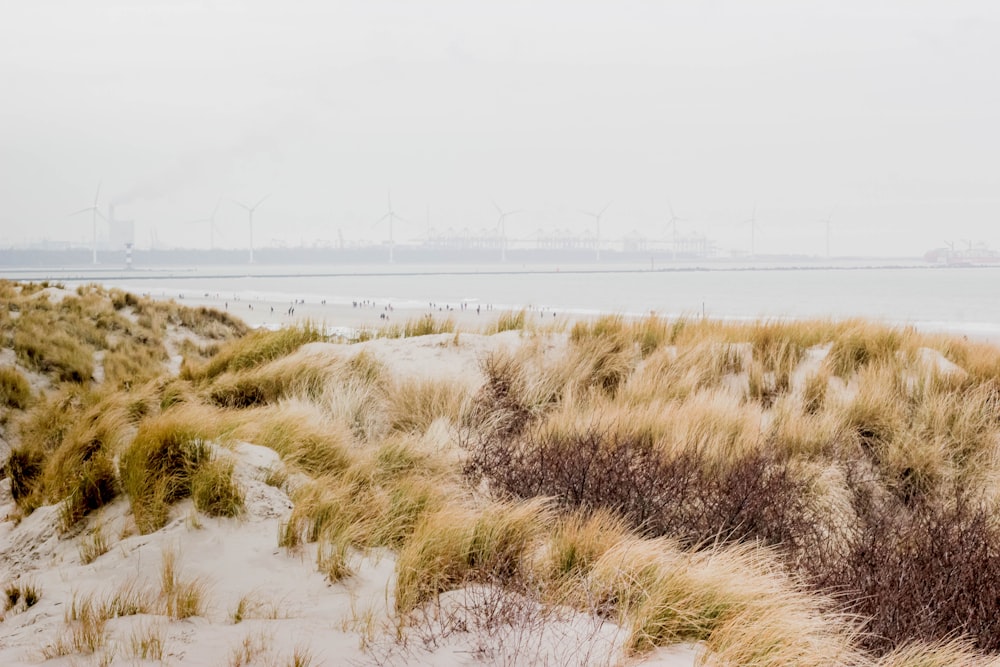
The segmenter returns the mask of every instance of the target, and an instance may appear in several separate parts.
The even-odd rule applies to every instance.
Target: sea
[[[69,286],[93,282],[159,297],[190,298],[215,297],[349,305],[364,300],[393,305],[394,309],[426,309],[429,304],[458,306],[463,303],[500,310],[529,308],[575,315],[610,313],[637,316],[653,313],[669,318],[701,316],[728,320],[825,318],[840,319],[863,317],[901,326],[912,325],[921,330],[957,332],[1000,341],[1000,267],[954,267],[887,262],[874,265],[843,263],[821,267],[768,264],[685,266],[676,267],[580,265],[566,266],[377,265],[341,267],[317,266],[177,267],[127,271],[112,267],[60,269],[0,270],[0,275],[11,279],[57,281]]]

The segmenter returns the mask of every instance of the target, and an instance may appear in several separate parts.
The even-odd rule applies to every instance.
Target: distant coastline
[[[261,248],[254,251],[254,264],[249,263],[247,249],[219,250],[172,249],[168,250],[133,250],[129,275],[168,271],[223,271],[245,275],[244,270],[252,268],[254,274],[273,274],[275,268],[300,267],[308,274],[327,273],[332,275],[359,272],[408,273],[455,266],[454,273],[589,271],[659,271],[858,268],[891,267],[930,267],[935,265],[917,257],[832,257],[805,255],[710,256],[675,254],[661,250],[602,251],[600,262],[596,261],[593,249],[509,249],[503,262],[496,249],[472,248],[461,250],[398,245],[394,247],[394,262],[390,263],[387,247],[376,246],[357,248]],[[86,248],[60,249],[0,248],[0,273],[19,276],[22,272],[58,271],[111,273],[125,271],[129,263],[125,251],[98,251],[98,263],[93,265],[91,251]]]

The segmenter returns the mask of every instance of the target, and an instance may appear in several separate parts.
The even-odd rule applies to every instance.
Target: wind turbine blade
[[[97,207],[93,206],[91,206],[79,210],[69,214],[67,217],[69,217],[82,213],[94,210]]]
[[[380,218],[375,222],[372,225],[373,227],[376,226],[385,220],[390,217],[391,213],[386,213]]]
[[[409,220],[393,212],[391,214],[394,218],[402,221],[409,224]]]
[[[272,195],[269,193],[260,199],[253,207],[253,209],[255,209],[262,203]]]
[[[217,202],[209,219],[214,222],[214,219],[217,212],[221,204],[223,198],[220,196],[217,201]]]
[[[612,202],[609,201],[603,209],[602,208],[599,214],[596,215],[600,216],[603,215],[606,210],[611,206]]]
[[[95,193],[94,206],[96,207],[98,203],[99,196],[103,180],[100,180]]]
[[[249,211],[253,210],[250,207],[243,203],[237,200],[233,199],[232,201],[238,205]]]
[[[672,204],[669,199],[667,202],[668,204],[668,209],[670,213],[671,219],[671,221],[676,220],[676,216],[673,207],[672,209]]]
[[[504,214],[504,211],[499,206],[495,200],[493,200],[493,204],[496,209],[501,216],[505,215]]]

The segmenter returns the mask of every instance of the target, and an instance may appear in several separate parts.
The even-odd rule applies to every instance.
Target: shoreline
[[[607,315],[618,315],[630,319],[652,316],[674,319],[703,317],[724,322],[802,321],[823,318],[786,316],[780,317],[655,312],[639,313],[555,308],[526,305],[501,306],[470,301],[449,303],[437,303],[420,306],[408,301],[398,304],[385,299],[362,299],[349,303],[303,299],[277,299],[272,295],[237,292],[231,297],[201,293],[176,293],[159,290],[140,293],[155,299],[173,300],[185,305],[215,308],[236,316],[253,328],[277,329],[283,326],[311,322],[340,335],[349,336],[354,332],[398,325],[429,315],[437,319],[452,319],[459,330],[473,333],[490,325],[503,313],[525,311],[527,320],[541,325],[571,323]],[[851,317],[836,317],[826,318],[834,321],[858,318],[900,328],[912,327],[921,332],[965,337],[1000,346],[1000,331],[989,323],[911,322],[889,320],[858,315]]]
[[[272,285],[263,276],[244,286],[243,280],[226,280],[219,284],[198,285],[197,280],[208,276],[193,267],[182,281],[177,275],[154,275],[135,272],[120,280],[94,272],[87,278],[62,278],[68,288],[92,282],[161,300],[173,299],[179,303],[216,308],[243,319],[251,327],[275,328],[308,320],[349,338],[356,330],[370,330],[401,324],[427,315],[452,319],[460,330],[475,332],[491,324],[501,313],[525,311],[532,323],[572,322],[607,315],[618,315],[632,319],[654,315],[671,320],[707,317],[722,322],[787,321],[864,319],[897,328],[915,327],[920,332],[960,336],[1000,345],[1000,321],[992,321],[998,313],[977,307],[974,299],[956,308],[933,307],[937,299],[948,298],[946,291],[927,293],[929,319],[919,320],[920,300],[913,299],[892,318],[870,312],[879,302],[866,303],[854,313],[849,307],[833,307],[824,315],[817,306],[841,295],[828,291],[810,296],[804,290],[800,296],[806,300],[783,309],[767,303],[772,312],[744,313],[738,302],[707,292],[707,300],[684,296],[671,306],[663,299],[649,299],[650,310],[639,309],[637,298],[617,309],[605,289],[589,308],[577,294],[564,300],[578,302],[574,305],[559,303],[560,295],[548,286],[535,297],[528,282],[520,281],[515,289],[484,289],[481,282],[446,281],[444,289],[437,283],[425,293],[430,300],[423,300],[424,289],[413,289],[404,274],[384,274],[398,276],[402,293],[393,297],[384,280],[366,280],[383,274],[353,274],[359,281],[347,281],[332,288],[326,283],[311,284],[308,279],[315,276],[306,266],[297,274],[285,272],[269,276],[277,281]],[[292,285],[279,275],[300,275],[307,279],[298,283],[304,290],[291,292]],[[514,276],[524,273],[513,270],[495,274]],[[604,284],[603,278],[586,283],[592,287]],[[780,310],[803,311],[796,314],[782,314]],[[712,283],[706,289],[718,291],[718,284]],[[418,274],[422,276],[444,275],[436,272]],[[834,269],[841,273],[851,273],[851,269]],[[586,273],[616,273],[604,271],[582,271]],[[490,270],[480,276],[494,275],[492,266]],[[880,304],[893,311],[892,303]],[[31,280],[26,274],[15,279]],[[956,290],[955,297],[961,299],[964,295]]]

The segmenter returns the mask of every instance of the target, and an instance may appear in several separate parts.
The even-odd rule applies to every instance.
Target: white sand
[[[273,451],[247,444],[238,449],[238,476],[247,496],[247,515],[239,520],[214,519],[195,514],[189,500],[176,506],[170,524],[151,535],[119,537],[131,524],[126,500],[118,500],[89,519],[89,529],[99,524],[114,546],[88,566],[81,563],[79,549],[88,531],[69,538],[57,535],[58,509],[41,507],[17,525],[0,522],[0,582],[34,583],[41,591],[41,601],[25,611],[15,606],[0,625],[0,666],[43,663],[43,650],[54,645],[67,631],[65,616],[72,601],[92,594],[103,600],[128,583],[158,595],[163,551],[174,551],[179,557],[182,579],[197,579],[205,584],[206,611],[197,617],[174,621],[162,613],[127,616],[109,621],[107,648],[93,656],[67,656],[44,662],[51,665],[118,664],[226,665],[247,641],[259,651],[255,664],[287,665],[296,649],[306,650],[316,665],[363,664],[613,664],[620,658],[624,631],[612,624],[570,611],[552,619],[536,614],[530,627],[483,627],[449,635],[431,625],[415,629],[406,643],[396,642],[391,614],[394,559],[389,551],[354,554],[355,575],[331,585],[315,569],[315,546],[309,545],[294,554],[276,546],[280,523],[292,508],[286,494],[259,481],[265,469],[277,462]],[[153,628],[163,634],[164,661],[135,661],[131,637]],[[677,666],[693,664],[694,647],[676,647],[648,656],[641,664]],[[445,596],[441,605],[457,614],[492,597],[475,591],[456,591]],[[247,619],[235,624],[231,615],[243,596],[249,596]],[[8,481],[0,489],[0,513],[13,511]],[[425,644],[424,638],[437,632],[436,645]],[[368,637],[369,645],[362,650],[362,637]],[[113,654],[109,663],[99,658]]]

